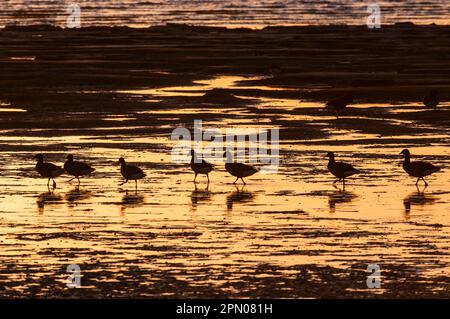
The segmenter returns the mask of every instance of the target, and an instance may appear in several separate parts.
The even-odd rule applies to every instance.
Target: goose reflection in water
[[[93,195],[90,191],[81,189],[79,187],[75,187],[75,188],[66,193],[65,198],[67,202],[68,207],[74,207],[80,201],[88,199]]]
[[[43,213],[45,206],[50,205],[62,204],[62,196],[52,191],[48,191],[43,193],[42,193],[38,196],[36,201],[38,208],[39,213]]]
[[[134,208],[143,206],[145,202],[145,197],[137,192],[137,191],[134,192],[130,192],[126,191],[126,192],[122,198],[121,205],[121,214],[123,214],[124,213],[126,208]]]
[[[191,196],[191,205],[193,209],[196,209],[200,201],[201,202],[207,202],[211,200],[211,194],[209,190],[209,184],[203,189],[197,187],[196,183],[194,191],[192,191]]]
[[[357,197],[358,196],[353,193],[345,190],[346,189],[341,189],[335,186],[336,190],[328,195],[329,197],[328,201],[329,203],[329,212],[331,213],[335,213],[336,211],[336,204],[347,203],[349,203]]]
[[[412,206],[420,206],[431,205],[437,200],[434,196],[426,194],[425,191],[426,187],[421,190],[417,187],[417,191],[412,193],[404,198],[403,203],[405,211],[404,212],[405,217],[407,220],[410,216]]]
[[[244,184],[240,189],[237,185],[236,187],[236,191],[229,193],[226,198],[227,209],[232,211],[233,207],[233,203],[246,203],[250,202],[254,200],[254,197],[253,193],[244,190],[245,186]]]

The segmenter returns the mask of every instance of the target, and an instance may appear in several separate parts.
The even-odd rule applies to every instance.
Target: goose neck
[[[406,164],[410,164],[410,155],[409,154],[405,154],[404,159],[404,163]]]

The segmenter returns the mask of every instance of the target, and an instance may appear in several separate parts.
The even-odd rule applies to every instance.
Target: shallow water
[[[204,126],[272,128],[272,115],[264,111],[272,103],[253,95],[257,102],[249,106],[225,108],[218,114],[217,109],[191,108],[139,111],[126,116],[105,115],[115,127],[128,127],[130,133],[104,136],[101,130],[85,135],[59,131],[59,136],[49,136],[44,128],[31,137],[27,134],[0,137],[3,146],[19,144],[30,152],[2,151],[0,210],[0,281],[4,287],[3,295],[26,294],[48,296],[54,293],[46,288],[49,282],[65,292],[66,265],[79,264],[83,275],[81,295],[103,291],[97,295],[181,296],[216,295],[250,296],[261,284],[256,281],[261,277],[276,281],[302,275],[294,268],[314,265],[347,271],[358,265],[364,273],[368,263],[378,263],[383,271],[403,267],[398,277],[386,276],[384,282],[401,282],[404,278],[419,275],[432,282],[436,276],[450,276],[450,220],[448,209],[450,202],[449,180],[447,169],[429,178],[430,186],[416,188],[413,180],[402,171],[400,153],[407,143],[413,154],[445,168],[449,166],[448,131],[441,129],[427,133],[392,137],[360,132],[334,126],[334,115],[321,113],[280,117],[291,123],[304,120],[321,127],[330,134],[325,138],[283,139],[280,146],[280,166],[277,174],[258,174],[247,179],[248,186],[232,185],[233,179],[225,173],[222,160],[217,160],[207,189],[205,176],[200,176],[196,187],[188,163],[173,163],[170,151],[175,142],[166,134],[135,135],[132,118],[150,114],[174,118],[173,129],[177,126],[177,117],[181,114],[202,118],[208,113],[216,114],[214,119],[204,118]],[[46,180],[38,178],[32,158],[37,149],[42,149],[49,161],[62,164],[66,153],[71,152],[79,159],[92,163],[97,171],[90,177],[82,179],[81,187],[65,182],[69,176],[57,178],[58,188],[52,192],[47,191]],[[345,187],[332,185],[333,178],[327,171],[325,153],[334,150],[338,159],[352,163],[363,172],[350,180]],[[121,156],[143,168],[148,177],[138,183],[137,192],[132,182],[119,187],[120,177],[116,161]],[[226,76],[203,82],[195,88],[201,92],[219,87],[224,89],[239,88],[238,81],[246,78]],[[174,88],[120,92],[131,96],[164,99]],[[420,111],[416,105],[372,105],[389,113],[408,108]],[[364,278],[348,282],[347,291],[368,291]],[[274,98],[273,107],[281,111],[295,109],[295,105],[285,105]],[[293,288],[285,288],[287,297],[305,296]],[[338,285],[343,275],[317,285]],[[254,107],[260,110],[258,122],[254,120]],[[170,278],[175,286],[163,286]],[[353,118],[351,114],[343,115],[343,121]],[[193,88],[183,89],[188,96]]]
[[[31,24],[42,23],[64,25],[68,15],[66,11],[68,4],[76,3],[80,5],[82,12],[82,26],[102,25],[106,26],[115,25],[124,25],[142,27],[170,22],[175,23],[187,23],[199,25],[207,25],[237,27],[244,26],[257,28],[269,25],[354,24],[360,25],[366,23],[367,15],[367,1],[353,1],[349,0],[341,1],[327,0],[305,1],[282,1],[274,0],[256,1],[239,0],[227,1],[201,0],[197,1],[187,0],[145,1],[138,2],[134,1],[101,0],[97,1],[77,0],[36,1],[22,0],[10,0],[0,2],[0,26],[8,24]],[[450,8],[447,0],[434,0],[430,1],[420,0],[390,1],[375,1],[380,6],[382,13],[382,22],[389,24],[400,22],[409,21],[420,24],[436,23],[441,24],[449,24]]]

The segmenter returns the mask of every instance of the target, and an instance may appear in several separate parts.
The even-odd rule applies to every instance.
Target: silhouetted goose
[[[326,105],[327,109],[336,111],[340,111],[346,108],[347,105],[353,103],[353,96],[348,94],[341,97],[328,101]]]
[[[53,179],[64,173],[64,169],[51,163],[45,162],[42,154],[38,154],[33,157],[37,159],[37,163],[35,167],[36,171],[43,177],[48,178],[47,188],[48,186],[49,188],[50,178],[53,182],[53,188],[56,188],[56,183]]]
[[[140,179],[144,178],[146,176],[144,172],[139,167],[126,164],[125,159],[120,157],[119,162],[121,166],[121,173],[125,180],[123,183],[119,184],[119,186],[120,186],[126,183],[130,180],[135,180],[135,185],[137,190],[137,180]]]
[[[209,174],[212,170],[213,169],[213,165],[209,163],[204,160],[200,160],[198,159],[195,151],[191,149],[191,160],[190,165],[191,169],[195,172],[194,182],[195,184],[198,173],[199,174],[204,174],[208,177],[207,178],[209,184]]]
[[[400,154],[403,154],[404,156],[403,168],[409,175],[417,178],[416,187],[421,178],[424,182],[427,187],[428,184],[423,177],[433,174],[441,169],[430,163],[421,161],[411,162],[410,157],[410,152],[408,149],[404,149]]]
[[[423,104],[427,107],[431,108],[435,108],[439,103],[439,94],[437,90],[431,90],[429,93],[424,96],[423,100]]]
[[[66,172],[74,177],[67,182],[69,182],[76,178],[77,178],[78,182],[78,185],[80,185],[80,181],[79,177],[81,176],[88,175],[96,170],[89,165],[88,164],[73,160],[73,155],[67,155],[67,160],[64,165],[64,168]]]
[[[345,178],[349,177],[360,172],[360,171],[356,169],[351,165],[347,163],[341,162],[337,162],[335,161],[335,157],[333,152],[328,152],[326,156],[327,157],[329,157],[329,161],[327,167],[330,172],[336,177],[339,178],[333,182],[333,184],[337,182],[342,180],[343,181],[343,185],[345,185]]]
[[[226,158],[226,162],[225,167],[226,171],[232,175],[233,176],[237,177],[233,184],[235,184],[240,178],[244,184],[246,184],[243,178],[246,177],[250,176],[254,174],[259,171],[255,168],[255,167],[241,163],[234,163],[232,154],[228,151],[226,151],[223,156]]]

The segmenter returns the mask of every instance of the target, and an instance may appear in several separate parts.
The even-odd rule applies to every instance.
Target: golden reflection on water
[[[210,175],[211,183],[207,186],[205,176],[199,176],[197,185],[192,182],[193,176],[188,163],[173,163],[169,149],[175,144],[167,136],[133,136],[132,132],[114,141],[116,147],[106,147],[103,134],[50,137],[0,137],[1,143],[12,143],[19,138],[23,147],[43,147],[49,143],[77,146],[77,158],[88,161],[96,170],[93,175],[82,179],[80,188],[66,181],[68,175],[57,178],[58,188],[50,192],[46,188],[46,180],[39,178],[34,170],[33,152],[20,153],[3,151],[2,187],[0,221],[0,240],[4,246],[0,260],[10,261],[20,255],[22,264],[33,263],[37,260],[51,272],[70,263],[89,264],[95,258],[120,264],[152,256],[153,263],[136,263],[141,268],[168,269],[166,250],[183,250],[187,255],[170,257],[170,262],[183,264],[192,269],[208,264],[217,274],[226,269],[240,273],[243,267],[255,267],[262,263],[277,265],[319,264],[345,268],[357,262],[404,263],[421,268],[429,276],[438,273],[450,274],[450,257],[445,253],[450,245],[450,217],[448,210],[450,199],[450,183],[447,169],[429,178],[430,186],[426,189],[416,189],[414,180],[402,171],[400,153],[405,141],[383,145],[373,143],[374,135],[330,128],[331,136],[308,145],[298,140],[284,141],[281,145],[281,162],[278,174],[265,175],[260,173],[248,178],[246,186],[231,184],[235,180],[224,171],[223,161],[216,162],[216,168]],[[361,174],[349,179],[345,187],[332,185],[333,177],[327,172],[325,153],[334,150],[338,160],[349,162],[361,170]],[[445,168],[450,165],[450,151],[445,139],[439,142],[410,147],[414,159],[424,157]],[[137,192],[133,183],[119,187],[120,177],[119,167],[114,164],[121,155],[130,163],[139,165],[148,175],[139,182]],[[62,165],[66,154],[62,152],[46,152],[49,161]],[[86,250],[72,255],[47,254],[43,252],[63,249]],[[410,136],[410,140],[433,137],[433,133],[426,135]],[[344,137],[349,142],[342,145],[331,143]],[[440,262],[437,268],[426,267],[437,258]],[[300,249],[314,252],[307,254],[291,254]],[[224,120],[223,124],[239,125],[238,122]],[[121,272],[120,266],[112,266],[111,271]],[[437,247],[429,252],[430,241]],[[365,139],[372,142],[351,144]],[[152,147],[137,146],[144,142]],[[221,124],[205,121],[205,125]],[[241,126],[248,126],[243,118]],[[191,109],[194,114],[201,109]]]

